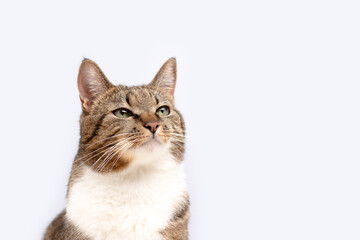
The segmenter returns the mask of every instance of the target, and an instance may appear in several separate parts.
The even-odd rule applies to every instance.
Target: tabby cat
[[[189,202],[182,165],[184,149],[185,129],[183,118],[174,105],[174,93],[176,81],[176,59],[170,58],[160,69],[150,84],[131,87],[111,84],[97,64],[88,59],[84,59],[80,67],[78,77],[78,86],[82,109],[80,120],[80,140],[78,152],[74,160],[68,185],[65,210],[54,219],[45,232],[44,240],[188,240]]]

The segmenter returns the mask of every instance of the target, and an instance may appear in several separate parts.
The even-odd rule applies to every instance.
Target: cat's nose
[[[152,121],[148,122],[143,126],[148,129],[154,134],[159,126],[160,125],[159,122],[155,121]]]

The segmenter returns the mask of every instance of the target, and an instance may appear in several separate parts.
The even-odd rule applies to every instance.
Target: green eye
[[[169,107],[165,106],[161,106],[163,107],[158,108],[156,112],[157,115],[160,116],[166,116],[170,114],[170,110]]]
[[[129,110],[123,108],[119,108],[121,109],[118,109],[114,111],[113,112],[114,115],[120,118],[127,118],[131,116],[132,116],[132,112]]]

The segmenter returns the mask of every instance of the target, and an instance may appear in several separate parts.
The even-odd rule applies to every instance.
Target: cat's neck
[[[74,224],[79,227],[84,234],[95,239],[160,239],[159,233],[169,222],[178,206],[185,203],[186,195],[186,187],[184,173],[182,169],[182,163],[175,160],[169,152],[164,152],[160,151],[151,153],[145,151],[134,154],[133,164],[124,170],[115,172],[103,173],[96,172],[88,166],[84,166],[81,173],[70,189],[67,201],[67,218]],[[145,236],[152,236],[151,238]]]

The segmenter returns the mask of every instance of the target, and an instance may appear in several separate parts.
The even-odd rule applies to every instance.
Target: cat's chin
[[[128,155],[131,156],[131,164],[130,169],[133,169],[142,166],[150,166],[163,160],[169,158],[170,150],[170,146],[168,142],[163,143],[162,139],[154,137],[154,138],[150,137],[147,139],[141,144],[136,147],[129,149],[127,152]]]
[[[139,146],[137,147],[140,148],[144,148],[148,150],[156,149],[157,148],[164,144],[162,140],[156,135],[152,135],[154,136],[151,136]]]

